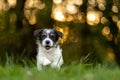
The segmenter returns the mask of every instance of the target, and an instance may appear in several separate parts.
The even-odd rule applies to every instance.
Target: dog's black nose
[[[47,44],[49,44],[51,42],[47,40],[46,43]]]

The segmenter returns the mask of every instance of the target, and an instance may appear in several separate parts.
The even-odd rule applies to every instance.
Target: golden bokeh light
[[[83,0],[67,0],[67,4],[72,4],[79,5],[79,6],[83,4]]]
[[[25,10],[24,12],[24,16],[29,20],[31,13],[31,11],[29,10]]]
[[[88,0],[88,5],[90,6],[94,6],[92,7],[96,6],[96,0]]]
[[[32,6],[38,9],[44,9],[46,5],[44,4],[46,3],[42,3],[42,2],[38,0],[34,0],[34,5]]]
[[[84,23],[85,21],[85,14],[82,12],[77,13],[79,14],[73,15],[68,15],[70,14],[66,15],[66,22],[70,22],[71,21],[77,23]]]
[[[53,16],[55,20],[61,21],[65,21],[65,15],[61,12],[63,11],[58,11],[53,15],[55,16]]]
[[[103,11],[106,9],[104,4],[100,3],[99,5],[98,3],[98,8]]]
[[[117,26],[120,32],[120,19],[117,23]]]
[[[95,9],[91,6],[88,6],[87,9],[87,11],[93,11]]]
[[[96,11],[88,11],[87,14],[87,23],[90,25],[97,25],[99,23],[100,19],[100,13]]]
[[[79,12],[77,16],[78,22],[80,23],[84,23],[85,21],[85,14],[83,12]]]
[[[113,52],[109,52],[108,54],[108,58],[111,60],[114,60],[115,58],[115,56]]]
[[[115,55],[113,49],[109,47],[107,50],[107,56],[109,60],[114,60],[115,59]]]
[[[36,24],[37,20],[36,21],[36,16],[33,14],[32,14],[29,19],[29,23],[32,25]]]
[[[107,18],[106,17],[102,17],[101,20],[102,25],[103,24],[107,24],[108,22]]]
[[[60,39],[60,43],[64,43],[67,39],[69,34],[69,28],[67,27],[61,27],[63,28],[56,26],[54,28],[59,31],[63,33],[64,35],[62,39]]]
[[[8,11],[10,8],[9,4],[4,1],[5,0],[0,0],[0,12],[4,11]]]
[[[96,0],[98,4],[99,3],[106,4],[106,0]]]
[[[52,12],[51,17],[57,21],[64,22],[71,22],[69,21],[78,22],[82,22],[78,20],[81,20],[82,17],[79,15],[78,17],[79,12],[80,14],[79,10],[79,6],[83,4],[83,0],[53,0]]]
[[[54,0],[53,1],[55,4],[59,4],[63,1],[61,0]]]
[[[0,0],[0,11],[7,11],[11,8],[14,8],[16,6],[17,0],[5,0],[7,1],[3,0]]]
[[[67,6],[66,4],[66,9],[69,14],[75,14],[79,11],[78,10],[76,6],[72,4],[68,4]]]
[[[114,13],[118,13],[119,11],[118,7],[115,5],[112,6],[112,10]]]
[[[7,0],[9,4],[10,7],[15,7],[17,2],[17,0]]]
[[[107,26],[105,26],[102,31],[102,33],[104,36],[108,36],[110,33],[110,28]]]
[[[71,15],[66,15],[66,21],[69,22],[74,20],[74,17]]]
[[[75,0],[67,0],[67,4],[74,4]]]
[[[2,11],[2,2],[0,0],[0,11]]]
[[[43,3],[39,0],[26,0],[25,5],[25,9],[35,8],[38,9],[44,9],[45,8],[45,4]]]
[[[45,4],[43,3],[39,0],[26,0],[26,1],[24,5],[25,6],[24,11],[24,15],[28,21],[29,23],[29,24],[33,25],[37,23],[36,15],[38,11],[45,8]]]
[[[35,13],[36,15],[36,11],[25,10],[24,13],[25,16],[29,23],[29,24],[33,25],[37,23],[36,17]]]
[[[25,8],[31,8],[33,6],[34,2],[33,0],[26,0],[25,4]]]
[[[119,18],[115,15],[114,16],[113,14],[112,19],[114,22],[118,22]]]
[[[54,9],[53,10],[51,16],[52,18],[58,21],[63,22],[66,20],[65,13],[65,7],[61,6],[56,6],[52,8]]]
[[[113,37],[113,35],[112,34],[108,34],[106,37],[106,38],[108,41],[112,41]]]
[[[76,2],[73,2],[77,5],[82,5],[83,4],[83,0],[73,0]]]
[[[3,7],[3,11],[7,11],[11,8],[10,5],[5,3],[5,5],[4,3],[2,9]]]
[[[91,21],[95,21],[96,19],[96,18],[95,14],[92,13],[87,15],[87,19],[89,19]]]

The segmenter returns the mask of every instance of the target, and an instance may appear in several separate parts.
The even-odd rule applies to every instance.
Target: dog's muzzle
[[[50,41],[48,40],[44,43],[46,43],[45,48],[46,49],[48,50],[53,47],[50,46]]]
[[[51,47],[52,46],[47,45],[46,44],[45,49],[49,50]]]
[[[57,48],[58,44],[58,42],[52,45],[51,44],[49,40],[47,40],[46,39],[44,48],[47,50],[51,49],[52,48]]]

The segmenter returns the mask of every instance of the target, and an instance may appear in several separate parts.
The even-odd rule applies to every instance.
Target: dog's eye
[[[54,34],[50,34],[50,37],[53,38],[56,36]]]
[[[44,38],[47,36],[44,34],[42,34],[41,37]]]

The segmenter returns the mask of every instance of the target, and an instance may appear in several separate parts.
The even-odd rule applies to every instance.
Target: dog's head
[[[34,36],[37,36],[40,42],[40,43],[42,46],[43,47],[47,50],[49,50],[57,45],[59,38],[60,36],[62,38],[63,37],[63,33],[61,33],[61,32],[54,29],[43,29],[39,30],[35,30],[34,32]]]

